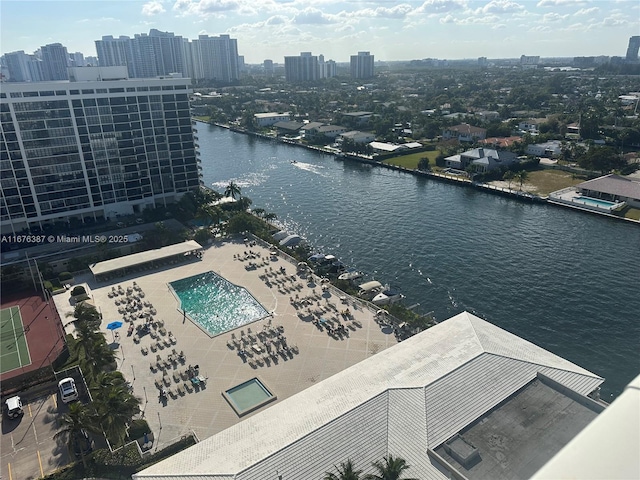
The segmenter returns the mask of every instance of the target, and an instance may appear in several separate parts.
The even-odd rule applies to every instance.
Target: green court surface
[[[0,310],[0,373],[4,373],[30,364],[31,362],[29,351],[25,335],[25,331],[18,305]]]

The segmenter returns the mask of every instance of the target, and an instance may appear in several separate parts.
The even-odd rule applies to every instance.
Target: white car
[[[5,410],[7,417],[13,419],[17,418],[23,414],[23,407],[20,396],[15,396],[10,398],[5,401]]]
[[[59,381],[58,385],[62,401],[66,403],[79,399],[78,391],[76,387],[74,379],[70,377],[68,377]]]

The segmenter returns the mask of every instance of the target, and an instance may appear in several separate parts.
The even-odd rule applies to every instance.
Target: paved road
[[[68,463],[69,459],[66,445],[53,439],[58,427],[57,420],[63,409],[63,405],[58,406],[59,398],[56,392],[45,396],[31,400],[24,405],[24,414],[21,418],[12,420],[5,417],[2,418],[2,435],[0,441],[1,461],[0,478],[11,480],[27,480],[39,478]]]

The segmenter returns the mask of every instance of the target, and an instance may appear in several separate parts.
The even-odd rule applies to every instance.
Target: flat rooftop
[[[501,404],[459,432],[459,437],[452,442],[452,447],[466,456],[474,446],[479,456],[475,461],[471,461],[467,468],[453,458],[445,449],[444,444],[434,450],[445,459],[469,480],[506,480],[531,478],[538,470],[593,420],[598,416],[598,409],[575,400],[558,389],[536,378]]]

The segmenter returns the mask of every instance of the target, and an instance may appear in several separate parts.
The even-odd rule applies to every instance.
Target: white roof
[[[99,275],[126,268],[169,257],[183,254],[203,249],[201,245],[195,241],[190,240],[177,244],[171,245],[157,249],[149,250],[97,263],[90,265],[90,269],[94,275]]]
[[[640,462],[637,457],[640,450],[640,376],[637,376],[617,399],[534,475],[533,480],[542,480],[564,478],[578,478],[583,480],[616,479],[640,479]]]
[[[464,312],[373,356],[189,448],[134,475],[134,479],[208,478],[259,479],[272,478],[276,471],[286,480],[320,478],[333,465],[349,459],[362,468],[390,452],[406,459],[411,466],[407,475],[427,479],[443,479],[448,478],[433,465],[424,450],[434,448],[499,404],[535,378],[539,372],[585,396],[601,384],[603,379],[572,363],[468,313]]]
[[[397,150],[403,148],[402,146],[398,145],[381,142],[373,141],[375,142],[370,142],[369,144],[372,148],[377,150],[384,151],[392,152]]]

